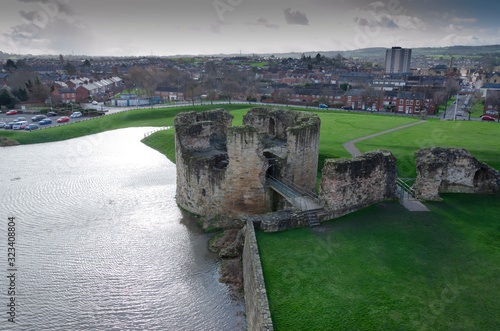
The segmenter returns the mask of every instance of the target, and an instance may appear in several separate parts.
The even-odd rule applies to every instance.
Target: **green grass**
[[[483,162],[488,164],[496,169],[500,169],[500,125],[496,123],[469,121],[446,121],[442,122],[432,120],[422,124],[389,133],[359,142],[355,145],[361,152],[365,152],[380,148],[390,150],[398,160],[398,172],[401,177],[416,177],[415,160],[414,154],[419,148],[436,146],[445,147],[466,148],[469,152]]]
[[[191,106],[171,108],[149,108],[132,110],[125,112],[110,115],[86,121],[72,123],[70,124],[38,131],[29,132],[1,131],[0,136],[15,140],[22,144],[32,144],[59,141],[122,128],[151,126],[155,127],[172,126],[175,115],[181,112],[192,111],[204,111],[223,107],[228,110],[237,109],[241,109],[242,105],[205,105],[192,107]]]
[[[326,223],[322,231],[306,228],[277,233],[257,233],[268,297],[275,330],[498,330],[500,326],[500,290],[498,283],[500,272],[500,194],[495,196],[461,195],[444,195],[445,203],[429,203],[432,213],[411,213],[395,202],[382,203]]]
[[[484,112],[484,105],[480,102],[475,102],[477,103],[473,103],[471,107],[472,112],[471,113],[471,117],[473,117],[478,118],[482,116]],[[467,114],[466,114],[467,116],[469,115]]]

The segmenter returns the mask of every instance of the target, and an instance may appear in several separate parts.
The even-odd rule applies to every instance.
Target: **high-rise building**
[[[390,74],[402,74],[410,72],[411,58],[412,49],[404,49],[400,47],[391,47],[393,48],[386,51],[385,69],[385,73]]]

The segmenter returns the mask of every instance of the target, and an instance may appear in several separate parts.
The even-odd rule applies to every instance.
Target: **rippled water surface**
[[[0,270],[0,330],[244,330],[243,306],[233,301],[226,286],[218,282],[217,258],[207,250],[209,236],[200,232],[193,219],[179,210],[175,203],[175,166],[162,155],[142,144],[140,140],[148,128],[136,128],[109,132],[62,142],[5,148],[0,149]],[[16,325],[7,322],[8,285],[7,272],[7,218],[16,217]]]

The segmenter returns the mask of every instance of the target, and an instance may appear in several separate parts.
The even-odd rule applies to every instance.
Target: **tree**
[[[340,88],[345,91],[346,91],[352,88],[352,86],[351,85],[347,83],[344,83],[340,85]]]
[[[446,113],[446,106],[448,98],[447,97],[447,92],[444,90],[438,90],[440,91],[436,91],[433,96],[433,100],[436,105],[437,105],[438,109],[440,105],[444,104],[444,111],[443,118],[445,117]]]
[[[373,104],[375,104],[377,102],[380,95],[380,91],[375,90],[372,86],[367,86],[363,89],[362,94],[362,96],[365,101],[370,105],[370,111],[373,112]]]
[[[15,105],[20,101],[6,88],[2,88],[0,94],[0,106],[5,106],[8,108],[15,108]]]
[[[29,100],[29,96],[27,90],[24,88],[19,87],[18,89],[13,91],[12,94],[22,102]]]
[[[191,100],[193,106],[194,106],[196,98],[199,94],[201,90],[199,85],[197,81],[196,81],[192,79],[184,85],[184,92],[186,96],[189,100]]]
[[[65,62],[64,58],[62,54],[60,54],[59,57],[60,64],[63,65],[65,64]]]
[[[240,91],[240,86],[238,82],[234,79],[231,77],[225,77],[222,82],[222,89],[224,93],[228,98],[230,103],[235,94]]]
[[[76,67],[72,64],[69,62],[67,62],[63,67],[63,68],[69,76],[70,75],[74,75],[77,71]]]
[[[158,68],[151,68],[145,69],[138,67],[132,67],[128,72],[125,78],[125,82],[126,86],[130,89],[139,89],[142,94],[147,96],[150,100],[150,105],[153,106],[153,98],[155,97],[156,91],[158,87],[161,80],[161,76]]]
[[[13,60],[9,59],[8,59],[6,63],[5,67],[9,69],[17,69],[17,67]]]
[[[45,101],[50,95],[50,88],[42,83],[41,82],[37,76],[34,82],[34,83],[29,82],[27,86],[29,93],[30,99],[34,101]]]
[[[278,90],[278,96],[279,100],[278,101],[286,104],[286,106],[288,106],[294,93],[293,89],[291,88],[284,88]]]
[[[91,66],[91,63],[87,58],[82,65],[83,66]]]

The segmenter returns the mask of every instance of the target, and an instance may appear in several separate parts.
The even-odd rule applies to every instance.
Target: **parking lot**
[[[18,113],[14,115],[6,115],[4,111],[0,115],[0,122],[4,122],[6,123],[13,122],[16,118],[20,117],[24,117],[29,124],[37,124],[40,130],[42,129],[64,125],[77,122],[91,118],[95,117],[88,117],[84,116],[77,118],[70,118],[67,122],[59,123],[56,120],[63,116],[59,116],[46,117],[52,120],[52,123],[43,125],[38,124],[39,121],[31,121],[32,117],[40,114],[30,114]],[[8,129],[0,128],[0,130],[5,130],[9,131],[13,129]],[[18,130],[21,131],[26,131],[24,130]]]

